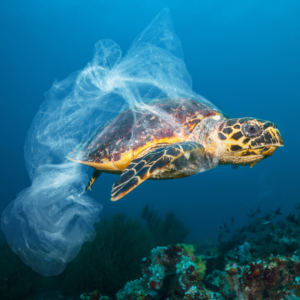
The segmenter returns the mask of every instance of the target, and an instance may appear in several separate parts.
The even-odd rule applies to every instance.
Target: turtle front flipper
[[[86,192],[88,192],[88,190],[91,190],[91,187],[93,184],[102,173],[103,172],[97,169],[94,169],[93,173],[88,184],[86,188]]]
[[[186,164],[191,163],[192,154],[201,155],[205,152],[204,147],[199,144],[195,142],[181,142],[157,149],[151,152],[140,158],[133,160],[130,164],[124,171],[118,180],[114,184],[112,190],[112,196],[111,200],[115,201],[121,198],[127,194],[136,187],[147,179],[156,172],[164,168],[168,165],[172,163],[176,160],[184,156]]]

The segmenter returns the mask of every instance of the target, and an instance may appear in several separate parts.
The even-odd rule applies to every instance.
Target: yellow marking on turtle
[[[76,160],[69,158],[68,159],[68,160],[92,167],[99,170],[105,170],[118,171],[118,170],[114,165],[112,162],[105,158],[101,160],[101,164],[100,162],[92,162],[86,161]]]
[[[140,154],[144,152],[148,149],[150,150],[154,146],[160,144],[171,144],[183,141],[185,141],[187,137],[181,138],[176,136],[169,138],[170,137],[155,140],[147,143],[143,146],[133,151],[131,150],[121,153],[120,159],[116,161],[111,161],[106,158],[101,159],[101,162],[87,161],[77,160],[69,158],[69,160],[75,162],[92,167],[96,169],[106,171],[106,170],[111,171],[121,171],[125,169],[131,162],[133,160],[139,157]],[[106,148],[106,153],[109,150]]]
[[[187,137],[183,139],[178,137],[171,137],[173,138],[168,138],[158,139],[147,143],[143,146],[133,151],[129,151],[122,153],[121,152],[121,156],[120,160],[116,161],[113,162],[114,166],[119,170],[124,170],[129,165],[131,161],[139,157],[139,155],[147,149],[151,149],[151,146],[154,146],[158,144],[171,144],[176,143],[182,141],[184,141]],[[102,170],[102,164],[97,168]]]

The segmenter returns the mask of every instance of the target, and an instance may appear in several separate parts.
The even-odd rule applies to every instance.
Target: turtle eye
[[[245,123],[242,127],[242,132],[243,130],[244,135],[250,138],[259,136],[262,132],[261,128],[257,125],[249,123]]]

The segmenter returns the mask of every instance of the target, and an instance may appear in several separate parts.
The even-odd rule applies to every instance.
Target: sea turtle
[[[86,143],[79,146],[67,156],[68,159],[94,168],[93,174],[87,186],[86,191],[90,189],[95,180],[100,176],[102,172],[117,174],[122,174],[114,183],[112,191],[112,201],[117,200],[121,198],[147,179],[171,179],[189,176],[222,164],[247,165],[251,167],[262,159],[272,155],[278,146],[283,146],[283,141],[279,131],[274,123],[253,118],[230,118],[222,112],[208,103],[188,98],[164,98],[155,100],[129,108],[118,115],[104,126],[99,128],[95,135]]]

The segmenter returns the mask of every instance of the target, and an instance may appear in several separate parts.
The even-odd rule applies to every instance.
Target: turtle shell
[[[126,168],[131,161],[151,149],[163,145],[185,141],[198,123],[205,118],[216,115],[224,115],[220,111],[206,103],[200,102],[196,100],[187,98],[166,98],[162,99],[155,99],[128,109],[118,115],[104,126],[99,128],[94,136],[85,144],[81,145],[68,155],[67,159],[93,167],[100,170],[118,173]]]

